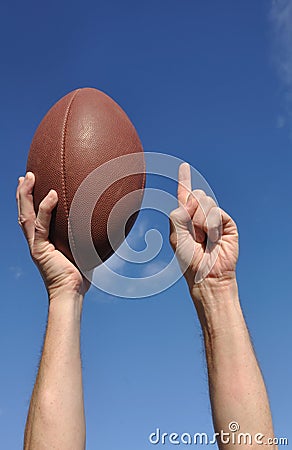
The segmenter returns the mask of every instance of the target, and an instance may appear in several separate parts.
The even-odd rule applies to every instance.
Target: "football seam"
[[[72,255],[72,252],[70,246],[70,235],[71,237],[71,245],[73,245],[74,249],[76,248],[75,243],[73,232],[70,225],[69,220],[69,210],[67,198],[66,174],[65,163],[65,154],[66,134],[68,126],[69,116],[70,112],[72,108],[72,105],[76,97],[80,90],[80,89],[76,90],[69,103],[65,115],[64,122],[62,132],[61,155],[61,180],[63,200],[66,219],[67,219],[67,227],[69,248]],[[72,260],[76,263],[74,256]]]
[[[68,124],[69,115],[72,107],[73,102],[75,99],[80,90],[79,88],[78,90],[76,90],[70,101],[65,114],[64,122],[62,131],[61,154],[61,177],[62,193],[64,205],[65,213],[67,221],[68,223],[69,219],[69,211],[67,197],[66,177],[65,160],[65,153],[66,135]]]
[[[66,171],[65,163],[66,149],[66,140],[69,120],[70,112],[71,112],[73,103],[81,89],[77,89],[72,96],[67,107],[65,114],[63,126],[62,130],[61,153],[61,180],[62,194],[65,214],[67,222],[67,231],[68,233],[69,249],[72,244],[74,251],[76,248],[75,241],[73,231],[70,225],[69,216],[69,208],[67,194]],[[144,190],[146,182],[146,166],[144,156],[143,158],[143,162],[142,181],[140,190],[141,204],[144,196]],[[111,248],[104,259],[105,261],[112,252]],[[79,265],[72,254],[74,263],[79,269]],[[139,138],[141,146],[143,155],[143,147]],[[139,208],[137,212],[139,214],[140,210]],[[137,132],[134,126],[135,133]],[[131,229],[134,224],[133,222]],[[71,248],[70,250],[72,255]]]

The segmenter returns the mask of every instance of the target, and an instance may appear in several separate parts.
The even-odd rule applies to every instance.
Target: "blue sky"
[[[166,153],[190,162],[207,179],[219,202],[236,220],[240,235],[240,253],[238,272],[241,301],[269,392],[277,435],[291,438],[291,383],[292,369],[290,345],[292,336],[291,319],[292,310],[290,280],[292,243],[289,229],[292,221],[291,203],[292,67],[292,1],[236,0],[213,1],[183,0],[82,2],[17,2],[4,3],[1,8],[1,143],[3,163],[1,180],[4,206],[1,223],[2,249],[1,269],[2,287],[0,322],[1,370],[0,399],[0,448],[11,449],[21,448],[24,425],[41,349],[47,314],[46,294],[40,276],[30,260],[25,242],[18,227],[14,197],[17,177],[24,173],[29,146],[37,125],[49,107],[66,93],[77,87],[92,86],[105,91],[123,107],[134,123],[146,150]],[[184,281],[180,280],[168,290],[149,299],[131,300],[115,298],[92,288],[85,301],[82,328],[82,347],[87,425],[87,450],[149,449],[148,436],[157,427],[166,432],[212,432],[212,426],[200,329]],[[164,238],[164,257],[171,254],[167,241],[168,229],[167,219],[158,213],[143,211],[130,237],[140,249],[144,247],[143,228],[158,226]],[[165,184],[173,194],[175,186],[149,178],[147,186]]]

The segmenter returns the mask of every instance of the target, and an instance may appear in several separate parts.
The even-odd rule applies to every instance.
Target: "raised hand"
[[[238,234],[236,225],[230,216],[216,205],[215,201],[200,190],[192,190],[190,167],[186,162],[179,167],[178,186],[178,199],[179,207],[170,213],[170,242],[175,252],[188,284],[191,294],[195,297],[198,285],[210,284],[216,286],[218,282],[227,284],[235,279],[235,271],[238,254]]]
[[[17,189],[16,196],[18,207],[18,220],[28,243],[30,252],[33,260],[36,264],[44,280],[49,296],[50,301],[56,297],[63,293],[78,293],[84,295],[89,288],[90,284],[81,274],[77,268],[60,252],[56,250],[53,244],[49,240],[49,230],[52,212],[58,201],[57,191],[51,190],[40,204],[37,214],[34,209],[33,200],[33,191],[35,180],[34,173],[28,172],[25,177],[20,177]]]

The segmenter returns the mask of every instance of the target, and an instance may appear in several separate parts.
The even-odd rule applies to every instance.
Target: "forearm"
[[[195,303],[203,330],[208,370],[210,395],[215,430],[218,434],[222,430],[231,434],[229,427],[230,422],[238,422],[241,433],[250,433],[253,437],[259,433],[264,434],[263,442],[274,437],[269,403],[262,375],[256,359],[240,305],[236,281],[221,286],[212,284],[203,284],[197,289]],[[242,449],[244,444],[224,444],[218,440],[220,450],[233,448]],[[252,448],[258,448],[259,444],[253,441]],[[268,446],[273,449],[277,447]]]
[[[31,400],[26,427],[24,447],[25,450],[60,449],[80,450],[85,448],[85,427],[80,350],[80,323],[83,297],[78,294],[62,294],[62,298],[56,298],[49,304],[48,321],[43,351],[37,378]]]

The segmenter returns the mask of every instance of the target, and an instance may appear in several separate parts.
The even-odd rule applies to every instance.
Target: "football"
[[[58,195],[58,204],[53,212],[50,230],[50,239],[55,246],[59,250],[77,266],[80,262],[72,250],[72,240],[82,244],[82,265],[86,270],[90,270],[111,256],[118,246],[122,243],[134,224],[142,201],[145,182],[145,164],[142,145],[135,129],[127,115],[116,102],[103,92],[93,88],[80,88],[69,93],[52,106],[39,125],[33,137],[27,161],[27,170],[35,173],[34,202],[36,212],[41,201],[46,196],[50,189],[54,189]],[[84,223],[84,216],[87,205],[92,209],[89,219],[90,223],[89,232]],[[79,204],[74,203],[74,224],[70,223],[70,212],[72,201],[77,198]],[[96,203],[91,207],[93,196],[96,196]],[[96,252],[88,247],[91,242]],[[88,189],[86,185],[87,180],[91,180]],[[110,240],[108,224],[110,218]],[[97,259],[93,253],[99,254]]]

